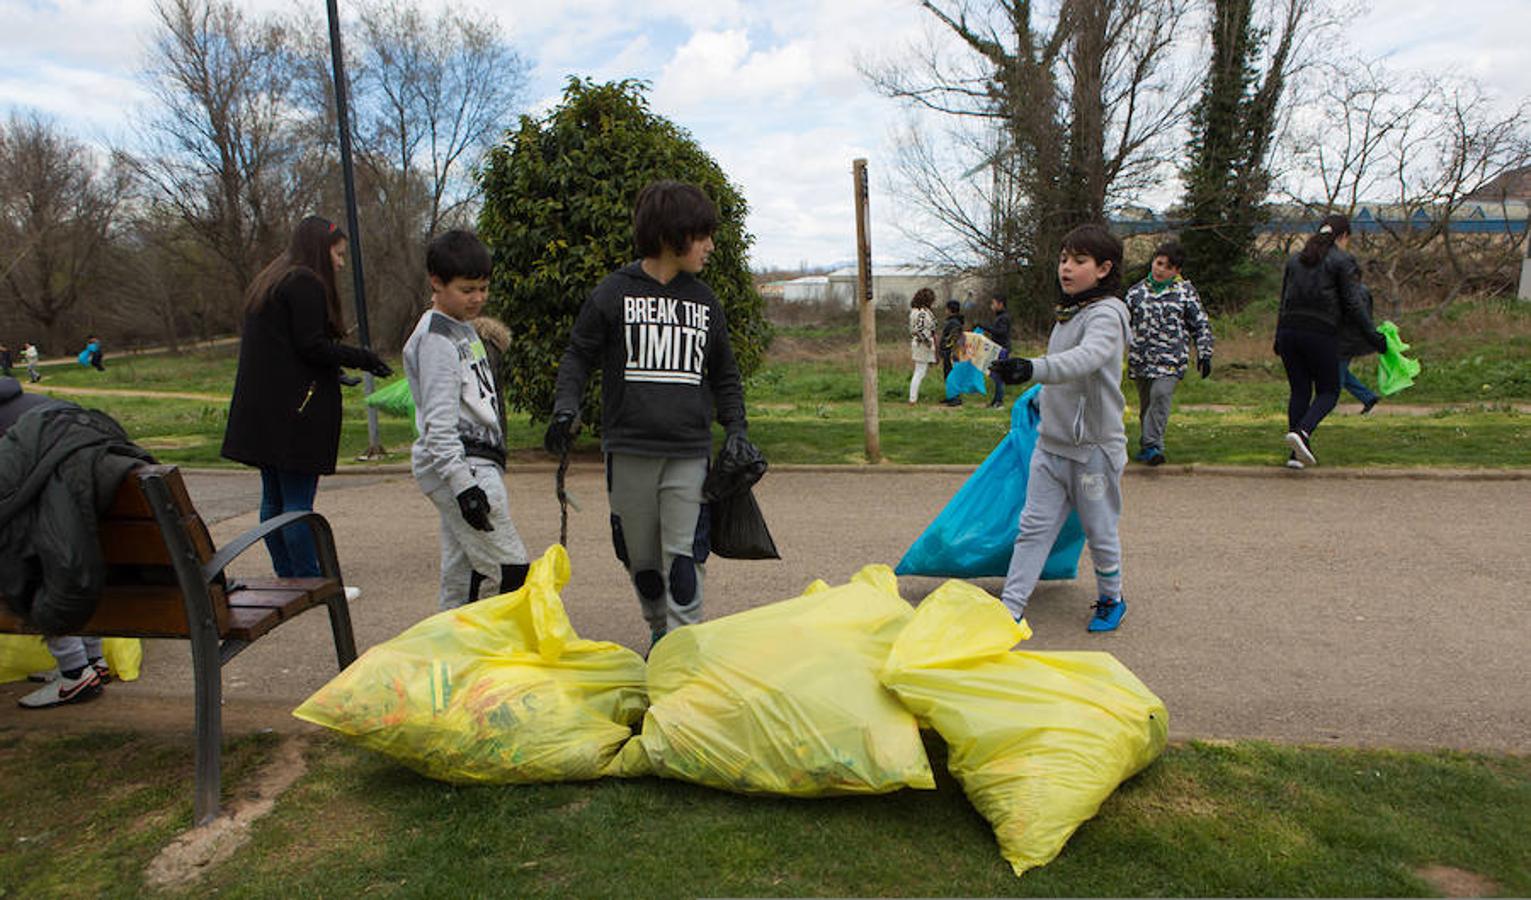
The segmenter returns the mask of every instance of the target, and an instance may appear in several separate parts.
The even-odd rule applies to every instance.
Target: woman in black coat
[[[341,423],[340,367],[363,369],[384,377],[392,371],[372,350],[340,344],[343,322],[335,275],[343,267],[347,236],[331,221],[312,215],[298,224],[287,250],[258,274],[248,290],[237,374],[221,455],[260,469],[262,478],[261,521],[293,510],[311,511],[319,477],[335,471]],[[266,538],[276,574],[282,577],[309,577],[321,574],[308,526],[299,524]]]
[[[1287,464],[1294,469],[1316,464],[1311,435],[1325,416],[1334,408],[1340,394],[1340,333],[1343,326],[1352,326],[1378,353],[1386,349],[1386,338],[1375,329],[1366,305],[1366,296],[1357,261],[1347,252],[1351,228],[1345,215],[1331,214],[1324,219],[1317,233],[1309,238],[1302,251],[1289,259],[1284,272],[1274,349],[1283,362],[1289,382],[1288,431],[1284,439],[1291,452]]]

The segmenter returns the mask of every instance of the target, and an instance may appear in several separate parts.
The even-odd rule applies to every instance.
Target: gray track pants
[[[701,621],[705,562],[708,553],[707,532],[702,519],[702,486],[708,470],[708,458],[662,458],[613,453],[607,455],[607,476],[614,549],[630,572],[644,617],[654,633]]]
[[[1121,597],[1121,552],[1118,530],[1121,509],[1120,468],[1115,467],[1104,449],[1095,448],[1087,462],[1082,463],[1038,449],[1033,450],[1025,505],[1020,517],[1019,528],[1002,594],[1002,600],[1014,616],[1021,617],[1070,508],[1077,512],[1089,546],[1100,596]]]
[[[510,518],[503,470],[491,462],[470,457],[468,462],[475,484],[484,491],[490,506],[489,518],[494,530],[486,532],[475,529],[463,519],[455,496],[449,486],[443,484],[427,495],[438,510],[440,521],[441,569],[438,597],[439,609],[444,610],[462,606],[472,598],[475,572],[484,581],[479,591],[482,597],[497,595],[502,582],[504,566],[528,564],[529,559],[525,546]]]
[[[1140,415],[1141,429],[1140,446],[1145,449],[1152,448],[1162,449],[1165,430],[1172,406],[1172,398],[1180,378],[1171,376],[1156,378],[1135,378],[1140,402]]]
[[[45,638],[45,642],[58,667],[62,671],[78,669],[86,665],[89,660],[103,657],[102,640],[97,637],[61,636]]]

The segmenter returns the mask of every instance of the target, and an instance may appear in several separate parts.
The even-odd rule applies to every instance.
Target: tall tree
[[[649,110],[641,84],[631,81],[602,84],[571,78],[561,104],[540,119],[527,116],[492,149],[483,176],[485,197],[478,230],[496,258],[490,290],[491,306],[513,320],[506,387],[508,402],[540,419],[551,413],[557,368],[576,316],[587,295],[607,274],[633,259],[632,206],[640,189],[656,179],[671,178],[697,184],[719,208],[715,247],[701,276],[714,291],[726,311],[733,349],[742,374],[748,376],[762,360],[771,333],[746,260],[751,238],[744,225],[748,204],[719,166],[685,131]],[[585,401],[586,421],[595,423],[593,383]]]
[[[51,353],[62,352],[74,336],[66,333],[67,319],[100,283],[101,265],[126,189],[119,166],[102,167],[91,150],[39,115],[15,113],[0,128],[0,248],[0,292],[46,332],[44,347]]]
[[[1181,237],[1200,292],[1213,309],[1233,309],[1243,304],[1254,272],[1250,259],[1257,229],[1263,219],[1262,207],[1271,186],[1270,153],[1277,128],[1281,101],[1297,58],[1295,53],[1313,0],[1274,0],[1274,22],[1260,27],[1254,23],[1256,0],[1211,0],[1210,34],[1211,54],[1204,90],[1192,116],[1189,158],[1184,169],[1186,225]]]
[[[1052,262],[1062,235],[1077,223],[1103,219],[1108,202],[1146,184],[1159,162],[1155,150],[1182,116],[1188,83],[1166,75],[1176,28],[1186,9],[1186,0],[1064,0],[1050,27],[1029,0],[922,0],[922,7],[940,23],[946,36],[905,62],[866,65],[862,71],[880,92],[957,123],[954,141],[942,142],[926,128],[912,128],[900,152],[899,166],[907,200],[966,245],[952,262],[980,260],[995,274],[1021,273],[1017,288],[1033,318],[1040,318],[1056,293]]]

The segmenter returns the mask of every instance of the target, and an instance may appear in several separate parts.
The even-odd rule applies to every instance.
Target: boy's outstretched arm
[[[1192,335],[1196,347],[1198,360],[1207,362],[1213,357],[1214,338],[1209,318],[1196,290],[1189,281],[1183,281],[1184,303],[1183,313],[1187,332]]]
[[[726,318],[719,303],[719,313],[710,324],[712,332],[709,337],[708,358],[708,370],[717,418],[727,434],[742,433],[747,430],[747,419],[743,399],[742,381],[732,349]]]
[[[1034,360],[1032,378],[1039,383],[1055,383],[1081,379],[1114,359],[1120,361],[1126,344],[1125,324],[1114,308],[1097,303],[1093,308],[1079,314],[1087,316],[1084,336],[1078,345],[1060,353],[1043,356]]]

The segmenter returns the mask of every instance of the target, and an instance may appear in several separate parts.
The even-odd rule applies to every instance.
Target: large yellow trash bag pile
[[[0,635],[0,683],[19,681],[31,674],[51,670],[57,666],[41,635]],[[106,638],[102,640],[104,657],[114,677],[122,681],[138,680],[143,653],[141,640],[134,638]]]
[[[878,677],[894,640],[913,614],[898,592],[896,578],[886,565],[864,567],[847,585],[829,587],[817,581],[802,596],[678,630],[661,640],[650,654],[648,680],[650,703],[640,734],[629,743],[612,773],[623,775],[656,774],[728,790],[801,796],[886,793],[906,787],[934,789],[934,781],[914,717],[879,683]]]
[[[630,735],[644,708],[644,661],[633,651],[612,643],[578,639],[557,595],[570,576],[569,559],[563,547],[555,545],[533,564],[523,589],[434,615],[388,641],[374,647],[294,711],[295,716],[335,730],[426,775],[446,781],[516,783],[591,779],[599,776]]]
[[[949,767],[976,808],[993,825],[1002,853],[1017,875],[1053,860],[1077,827],[1092,816],[1119,784],[1152,762],[1165,748],[1168,720],[1164,704],[1110,654],[1098,652],[1020,652],[1009,649],[1029,635],[1029,628],[1015,624],[1001,603],[975,586],[950,580],[926,598],[892,648],[882,680],[911,711],[936,730],[949,746]]]

